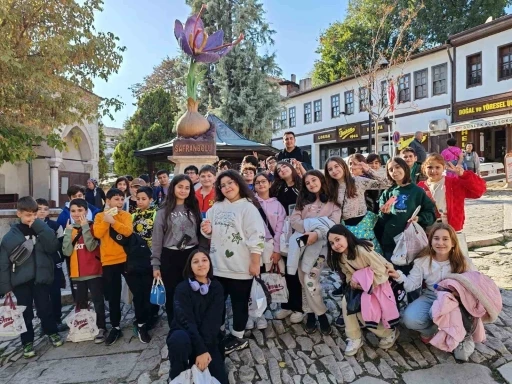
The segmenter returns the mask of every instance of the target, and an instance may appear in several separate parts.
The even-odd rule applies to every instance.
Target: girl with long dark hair
[[[354,289],[361,289],[360,285],[351,279],[355,272],[369,267],[373,273],[373,286],[376,287],[382,284],[388,283],[387,261],[381,255],[374,251],[372,243],[367,240],[357,238],[349,229],[339,224],[332,227],[328,233],[328,244],[327,263],[333,271],[341,272],[346,275],[347,283]],[[345,351],[345,355],[350,356],[355,356],[362,345],[362,335],[358,319],[358,315],[361,319],[361,313],[348,315],[346,298],[343,297],[341,306],[342,314],[345,324],[345,331],[348,339]],[[376,336],[380,338],[379,347],[383,349],[387,349],[392,347],[397,339],[399,334],[396,329],[386,328],[380,323],[375,327],[368,327]]]
[[[125,194],[125,198],[129,196],[130,195],[129,188],[130,184],[129,180],[125,177],[124,176],[122,177],[117,178],[114,184],[113,188],[116,188],[120,190]]]
[[[182,273],[190,252],[198,247],[201,237],[200,231],[201,215],[191,179],[186,175],[181,174],[174,177],[170,185],[163,205],[157,212],[153,229],[151,265],[153,266],[153,278],[161,277],[166,289],[166,309],[169,325],[173,318],[173,300],[175,287],[183,280]]]
[[[216,202],[206,213],[206,218],[201,225],[201,231],[207,238],[211,239],[210,252],[214,274],[223,287],[225,300],[230,295],[233,314],[233,326],[231,331],[224,341],[226,354],[245,348],[249,341],[243,338],[248,319],[248,305],[253,277],[260,275],[260,259],[264,248],[265,234],[265,225],[258,209],[260,205],[238,172],[231,170],[227,170],[218,175],[215,185]],[[223,312],[224,320],[226,311],[224,305]]]

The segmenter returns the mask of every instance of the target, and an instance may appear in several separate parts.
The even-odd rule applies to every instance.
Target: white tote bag
[[[289,295],[287,288],[286,279],[281,273],[279,266],[274,263],[272,267],[268,273],[261,274],[261,279],[265,284],[272,298],[272,303],[287,303]]]
[[[171,381],[170,380],[170,384],[220,384],[218,380],[212,377],[207,367],[203,372],[194,364],[191,369],[181,372],[179,376],[178,376]]]
[[[289,241],[291,234],[291,227],[289,217],[287,217],[284,222],[283,228],[280,237],[280,251],[281,255],[286,256],[287,256],[289,247]]]
[[[391,262],[395,265],[400,266],[409,265],[424,248],[428,246],[428,238],[422,227],[416,221],[411,221],[406,226],[404,232],[394,237],[394,240],[396,245],[391,258]],[[415,219],[422,206],[418,206],[411,217],[411,219]]]
[[[262,316],[266,309],[268,304],[265,292],[263,286],[263,282],[259,282],[260,279],[253,278],[250,296],[249,301],[249,316],[254,318],[258,318]]]
[[[5,298],[4,303],[0,308],[0,336],[4,336],[8,337],[17,336],[27,331],[25,323],[23,316],[23,313],[26,308],[25,306],[15,306],[15,305],[10,294],[7,294]]]
[[[96,313],[90,310],[86,309],[72,311],[68,317],[66,318],[66,322],[70,329],[67,337],[67,341],[75,342],[80,342],[94,340],[95,336],[99,334],[99,330],[96,324]]]

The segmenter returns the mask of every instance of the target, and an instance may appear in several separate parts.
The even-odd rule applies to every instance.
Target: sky
[[[103,122],[106,126],[122,128],[123,122],[133,114],[136,108],[129,86],[142,81],[144,77],[152,72],[153,67],[157,65],[167,56],[173,57],[179,53],[178,46],[173,33],[174,20],[178,19],[184,22],[191,11],[185,4],[185,0],[104,0],[104,11],[97,15],[95,25],[98,31],[111,32],[120,38],[120,45],[127,46],[119,72],[111,76],[108,82],[99,79],[95,81],[94,92],[101,97],[116,97],[126,104],[122,110],[114,114],[115,122],[106,117]],[[269,48],[269,52],[276,51],[277,61],[282,70],[282,77],[290,79],[291,74],[297,74],[297,81],[308,76],[317,57],[316,51],[320,34],[324,30],[333,22],[344,18],[348,0],[262,0],[266,11],[267,20],[275,31],[275,45]]]

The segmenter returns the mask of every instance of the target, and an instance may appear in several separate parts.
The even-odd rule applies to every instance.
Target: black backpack
[[[151,263],[150,261],[152,253],[145,240],[137,233],[133,233],[129,236],[125,236],[114,230],[111,225],[109,232],[112,239],[117,243],[122,246],[127,256],[126,269],[127,273],[147,273],[152,271]]]

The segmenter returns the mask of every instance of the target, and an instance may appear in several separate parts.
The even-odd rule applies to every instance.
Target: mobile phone
[[[180,250],[184,250],[190,241],[192,237],[186,234],[185,234],[177,245],[177,248]]]
[[[310,235],[304,235],[296,239],[297,242],[299,247],[302,247],[306,246],[309,236]]]

